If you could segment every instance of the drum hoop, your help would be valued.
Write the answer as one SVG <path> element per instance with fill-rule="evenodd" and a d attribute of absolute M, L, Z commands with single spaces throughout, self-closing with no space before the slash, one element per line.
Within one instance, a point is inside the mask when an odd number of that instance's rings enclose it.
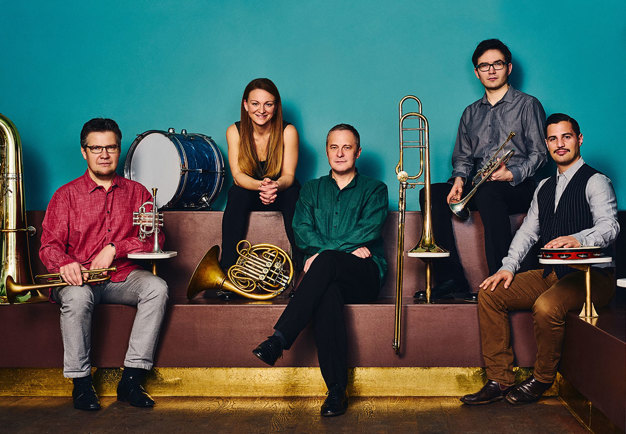
<path fill-rule="evenodd" d="M 184 147 L 178 138 L 176 133 L 170 133 L 168 132 L 170 140 L 174 141 L 173 139 L 177 140 L 175 144 L 181 160 L 180 175 L 179 184 L 177 190 L 177 192 L 169 203 L 177 203 L 180 199 L 185 191 L 188 178 L 188 172 L 182 169 L 189 167 L 187 155 L 185 151 Z"/>
<path fill-rule="evenodd" d="M 131 179 L 131 168 L 130 166 L 135 150 L 140 142 L 146 137 L 151 134 L 156 133 L 163 135 L 169 139 L 173 143 L 170 136 L 175 134 L 167 131 L 159 130 L 149 130 L 138 135 L 132 143 L 127 153 L 124 168 L 124 175 L 127 179 Z M 183 193 L 176 193 L 167 203 L 163 204 L 161 208 L 166 208 L 177 201 Z M 174 146 L 182 160 L 180 149 L 183 147 L 178 142 L 178 146 Z M 180 190 L 181 179 L 179 179 L 179 183 L 177 187 L 177 192 Z M 187 176 L 185 172 L 185 181 Z"/>
<path fill-rule="evenodd" d="M 217 198 L 215 196 L 220 192 L 223 186 L 224 176 L 225 178 L 224 161 L 223 156 L 216 144 L 211 137 L 203 134 L 196 134 L 199 136 L 203 137 L 207 143 L 209 148 L 215 157 L 215 161 L 220 163 L 220 167 L 216 167 L 215 172 L 218 176 L 216 180 L 215 185 L 210 194 L 205 193 L 203 196 L 207 203 L 212 197 L 213 201 Z"/>

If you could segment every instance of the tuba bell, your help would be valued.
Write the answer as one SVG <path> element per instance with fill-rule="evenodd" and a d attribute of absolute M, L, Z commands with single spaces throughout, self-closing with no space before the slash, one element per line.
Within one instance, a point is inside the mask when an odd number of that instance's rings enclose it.
<path fill-rule="evenodd" d="M 239 256 L 236 263 L 225 274 L 218 263 L 219 246 L 213 246 L 205 255 L 196 268 L 188 285 L 187 295 L 188 299 L 192 299 L 199 293 L 205 290 L 211 289 L 231 291 L 244 297 L 256 300 L 266 300 L 276 297 L 288 287 L 293 278 L 293 263 L 288 254 L 280 248 L 271 244 L 260 244 L 252 245 L 248 240 L 243 240 L 238 243 L 237 248 Z"/>
<path fill-rule="evenodd" d="M 29 251 L 28 236 L 35 234 L 35 228 L 27 225 L 24 203 L 22 154 L 20 137 L 14 124 L 7 118 L 0 113 L 0 174 L 1 178 L 0 193 L 0 218 L 1 222 L 0 235 L 0 253 L 2 257 L 2 264 L 0 274 L 0 303 L 6 304 L 8 300 L 6 288 L 7 282 L 29 283 L 33 282 Z M 20 301 L 32 303 L 47 301 L 48 297 L 37 289 L 30 289 Z"/>

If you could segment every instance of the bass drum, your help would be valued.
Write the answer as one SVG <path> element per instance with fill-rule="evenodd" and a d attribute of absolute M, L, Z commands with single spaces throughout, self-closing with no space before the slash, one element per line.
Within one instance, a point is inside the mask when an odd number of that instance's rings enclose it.
<path fill-rule="evenodd" d="M 125 177 L 143 184 L 150 192 L 153 187 L 158 189 L 156 200 L 158 209 L 191 209 L 195 210 L 209 208 L 221 190 L 224 178 L 224 163 L 222 155 L 215 143 L 210 137 L 200 134 L 189 134 L 183 129 L 179 135 L 171 128 L 167 131 L 151 130 L 137 136 L 127 153 L 124 170 Z"/>

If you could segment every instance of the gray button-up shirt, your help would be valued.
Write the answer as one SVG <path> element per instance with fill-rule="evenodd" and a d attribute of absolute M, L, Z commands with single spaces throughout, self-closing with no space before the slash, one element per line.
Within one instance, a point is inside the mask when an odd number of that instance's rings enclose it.
<path fill-rule="evenodd" d="M 593 226 L 571 235 L 583 246 L 593 246 L 606 247 L 616 239 L 620 229 L 617 219 L 617 203 L 613 187 L 609 178 L 599 172 L 589 178 L 585 190 L 585 194 L 593 219 Z M 549 178 L 546 178 L 540 182 L 536 190 L 527 215 L 512 241 L 506 258 L 504 258 L 501 270 L 506 270 L 515 274 L 519 268 L 520 264 L 531 248 L 539 239 L 539 212 L 537 198 L 537 194 L 539 190 Z M 572 167 L 562 173 L 557 172 L 557 188 L 555 194 L 555 210 L 558 205 L 560 198 L 568 183 L 584 163 L 581 157 Z M 598 266 L 614 266 L 610 264 L 598 264 Z"/>
<path fill-rule="evenodd" d="M 532 176 L 545 162 L 547 158 L 544 129 L 545 113 L 541 103 L 534 97 L 510 87 L 502 99 L 492 106 L 486 96 L 468 106 L 462 114 L 452 158 L 453 169 L 452 178 L 459 177 L 467 179 L 484 165 L 506 139 L 511 131 L 517 133 L 500 154 L 500 158 L 509 149 L 514 149 L 515 153 L 506 165 L 513 175 L 513 181 L 509 183 L 514 186 Z"/>

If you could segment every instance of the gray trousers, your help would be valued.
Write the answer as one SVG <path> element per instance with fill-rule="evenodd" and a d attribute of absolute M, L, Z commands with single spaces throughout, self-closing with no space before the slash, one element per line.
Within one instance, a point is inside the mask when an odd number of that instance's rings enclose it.
<path fill-rule="evenodd" d="M 139 368 L 148 370 L 152 368 L 154 355 L 161 325 L 164 315 L 168 298 L 168 287 L 164 280 L 145 270 L 133 270 L 124 282 L 106 282 L 95 285 L 70 286 L 54 288 L 52 295 L 53 300 L 60 304 L 60 322 L 64 348 L 64 376 L 68 378 L 77 378 L 89 376 L 91 367 L 90 359 L 92 316 L 95 304 L 120 304 L 137 306 L 137 312 L 134 321 L 124 362 L 125 367 Z"/>

